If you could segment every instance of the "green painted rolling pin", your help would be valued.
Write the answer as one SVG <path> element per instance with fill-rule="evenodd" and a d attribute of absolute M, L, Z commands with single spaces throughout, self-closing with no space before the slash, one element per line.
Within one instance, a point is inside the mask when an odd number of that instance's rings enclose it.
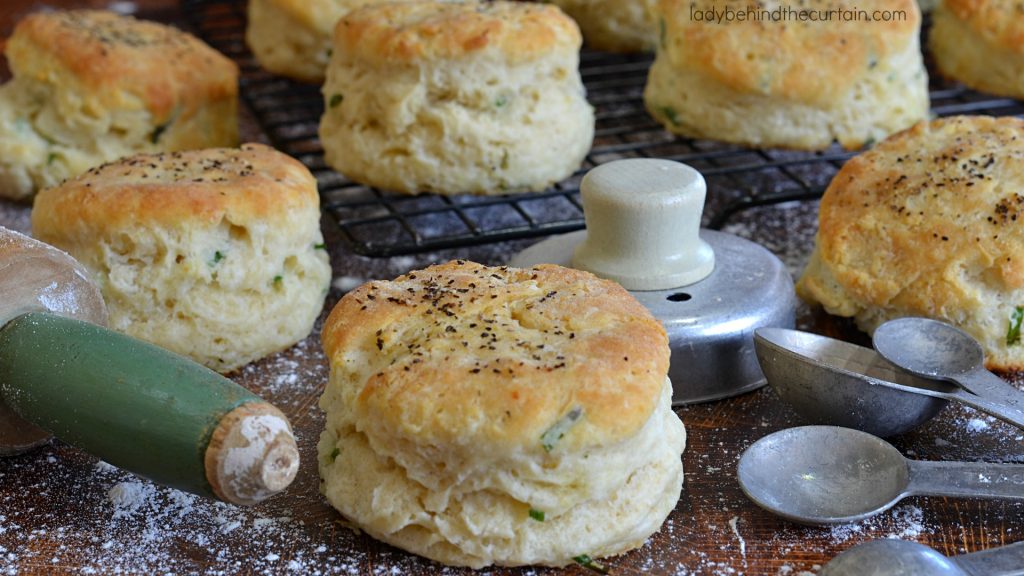
<path fill-rule="evenodd" d="M 298 473 L 299 455 L 289 421 L 278 409 L 226 378 L 179 355 L 104 328 L 107 316 L 102 298 L 85 271 L 72 257 L 40 242 L 0 227 L 0 456 L 18 453 L 48 441 L 49 433 L 114 465 L 168 486 L 240 505 L 253 505 L 285 489 Z"/>

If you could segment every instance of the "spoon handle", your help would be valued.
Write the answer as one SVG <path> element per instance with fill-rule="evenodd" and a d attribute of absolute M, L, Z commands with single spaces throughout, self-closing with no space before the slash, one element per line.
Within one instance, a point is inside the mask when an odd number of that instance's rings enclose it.
<path fill-rule="evenodd" d="M 906 495 L 997 498 L 1019 500 L 1024 500 L 1024 465 L 965 462 L 940 462 L 908 460 L 909 478 Z"/>
<path fill-rule="evenodd" d="M 1019 390 L 991 372 L 982 368 L 979 368 L 955 378 L 955 382 L 964 389 L 978 396 L 991 402 L 1003 405 L 1019 414 L 1024 414 L 1024 391 Z"/>
<path fill-rule="evenodd" d="M 971 576 L 1024 576 L 1024 541 L 1012 544 L 959 556 L 952 558 L 957 565 Z"/>
<path fill-rule="evenodd" d="M 1024 429 L 1024 408 L 1017 406 L 1001 399 L 994 398 L 991 394 L 980 396 L 963 389 L 947 395 L 947 397 L 979 410 L 1014 426 Z"/>

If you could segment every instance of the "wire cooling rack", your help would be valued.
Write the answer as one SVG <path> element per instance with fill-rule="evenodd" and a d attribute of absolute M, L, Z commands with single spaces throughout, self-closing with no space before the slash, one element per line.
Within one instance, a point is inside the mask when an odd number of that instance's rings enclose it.
<path fill-rule="evenodd" d="M 775 150 L 753 150 L 719 142 L 679 138 L 662 129 L 645 111 L 641 97 L 651 56 L 629 56 L 583 51 L 580 70 L 592 105 L 596 108 L 597 126 L 594 145 L 581 168 L 573 176 L 542 193 L 495 196 L 409 196 L 383 192 L 351 182 L 325 164 L 316 128 L 324 107 L 318 87 L 297 83 L 262 70 L 244 43 L 245 0 L 181 0 L 188 18 L 204 40 L 236 61 L 241 69 L 241 94 L 276 148 L 302 161 L 317 177 L 324 210 L 334 219 L 353 252 L 368 256 L 388 256 L 572 231 L 583 227 L 583 212 L 579 197 L 579 180 L 589 168 L 615 159 L 637 157 L 665 158 L 685 162 L 703 173 L 709 185 L 703 225 L 718 229 L 735 213 L 754 206 L 819 197 L 842 163 L 853 154 L 836 147 L 815 153 Z M 931 96 L 933 113 L 940 116 L 965 113 L 1002 115 L 1024 115 L 1024 106 L 1019 101 L 980 94 L 932 77 Z"/>

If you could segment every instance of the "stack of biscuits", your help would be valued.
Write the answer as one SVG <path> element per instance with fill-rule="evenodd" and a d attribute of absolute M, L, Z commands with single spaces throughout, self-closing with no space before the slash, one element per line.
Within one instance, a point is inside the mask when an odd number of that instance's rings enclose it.
<path fill-rule="evenodd" d="M 497 268 L 457 260 L 385 282 L 371 282 L 344 296 L 326 321 L 322 339 L 331 367 L 330 380 L 320 403 L 328 418 L 318 449 L 323 493 L 355 526 L 379 539 L 440 562 L 468 566 L 543 564 L 561 567 L 579 558 L 615 555 L 642 545 L 675 507 L 683 481 L 681 455 L 686 440 L 683 425 L 671 409 L 671 385 L 667 377 L 669 350 L 665 331 L 643 306 L 618 285 L 584 272 L 549 265 L 531 269 Z"/>

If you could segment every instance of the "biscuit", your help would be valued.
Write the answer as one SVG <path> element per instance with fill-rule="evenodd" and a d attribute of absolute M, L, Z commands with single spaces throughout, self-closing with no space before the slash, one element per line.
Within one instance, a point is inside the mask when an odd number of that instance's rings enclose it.
<path fill-rule="evenodd" d="M 490 268 L 461 260 L 407 274 L 391 282 L 371 282 L 344 296 L 325 322 L 322 339 L 332 372 L 320 404 L 328 419 L 318 447 L 323 492 L 332 505 L 364 531 L 381 540 L 443 563 L 470 566 L 540 564 L 558 566 L 572 563 L 574 557 L 615 555 L 639 546 L 659 528 L 680 497 L 685 429 L 671 409 L 671 386 L 666 376 L 670 354 L 666 332 L 650 313 L 617 284 L 580 271 L 549 265 L 528 269 Z"/>
<path fill-rule="evenodd" d="M 343 17 L 335 29 L 334 48 L 323 91 L 326 108 L 319 127 L 327 164 L 357 182 L 404 193 L 494 194 L 540 190 L 574 173 L 591 147 L 595 115 L 586 100 L 577 65 L 582 38 L 575 23 L 555 6 L 498 1 L 486 2 L 397 2 L 365 7 Z"/>
<path fill-rule="evenodd" d="M 238 149 L 216 149 L 134 156 L 101 166 L 38 195 L 31 215 L 34 236 L 69 252 L 91 271 L 109 308 L 111 328 L 190 357 L 222 373 L 289 346 L 308 335 L 321 310 L 331 275 L 320 229 L 319 198 L 314 178 L 302 164 L 268 147 L 250 144 Z"/>
<path fill-rule="evenodd" d="M 1018 4 L 1001 0 L 944 0 L 934 9 L 932 26 L 929 36 L 929 45 L 939 72 L 972 88 L 997 95 L 1024 99 L 1024 21 Z"/>
<path fill-rule="evenodd" d="M 13 79 L 0 88 L 0 196 L 26 200 L 40 189 L 53 186 L 92 167 L 136 152 L 167 151 L 237 144 L 237 67 L 229 60 L 189 34 L 170 27 L 104 11 L 81 10 L 65 12 L 43 12 L 30 15 L 18 24 L 5 49 Z"/>
<path fill-rule="evenodd" d="M 820 304 L 830 314 L 855 318 L 858 326 L 869 333 L 886 320 L 908 316 L 924 316 L 952 323 L 974 336 L 984 346 L 988 368 L 1024 369 L 1024 345 L 1013 337 L 1014 327 L 1019 327 L 1018 311 L 1024 304 L 1024 232 L 1019 221 L 1024 205 L 1024 122 L 1018 119 L 962 116 L 921 123 L 848 161 L 832 181 L 821 202 L 816 247 L 797 287 L 798 294 L 811 304 Z"/>
<path fill-rule="evenodd" d="M 643 94 L 648 112 L 671 132 L 689 137 L 714 139 L 756 147 L 781 147 L 811 150 L 828 148 L 834 140 L 849 150 L 867 145 L 927 117 L 929 106 L 927 77 L 919 47 L 920 12 L 913 0 L 877 0 L 869 13 L 851 0 L 787 0 L 762 10 L 744 0 L 659 0 L 656 12 L 665 29 Z M 799 14 L 829 19 L 829 10 L 872 16 L 876 10 L 901 15 L 894 22 L 853 20 L 799 21 Z M 786 17 L 781 21 L 770 20 L 774 12 Z M 726 10 L 732 10 L 733 21 L 726 20 Z M 710 11 L 723 15 L 720 22 Z"/>
<path fill-rule="evenodd" d="M 578 23 L 588 48 L 613 52 L 641 52 L 654 51 L 658 40 L 658 25 L 653 11 L 657 0 L 550 0 L 550 3 L 557 5 Z"/>
<path fill-rule="evenodd" d="M 324 72 L 330 56 L 332 32 L 337 21 L 346 13 L 361 6 L 384 2 L 389 0 L 249 0 L 245 40 L 259 62 L 266 70 L 305 82 L 322 83 L 324 79 Z"/>

